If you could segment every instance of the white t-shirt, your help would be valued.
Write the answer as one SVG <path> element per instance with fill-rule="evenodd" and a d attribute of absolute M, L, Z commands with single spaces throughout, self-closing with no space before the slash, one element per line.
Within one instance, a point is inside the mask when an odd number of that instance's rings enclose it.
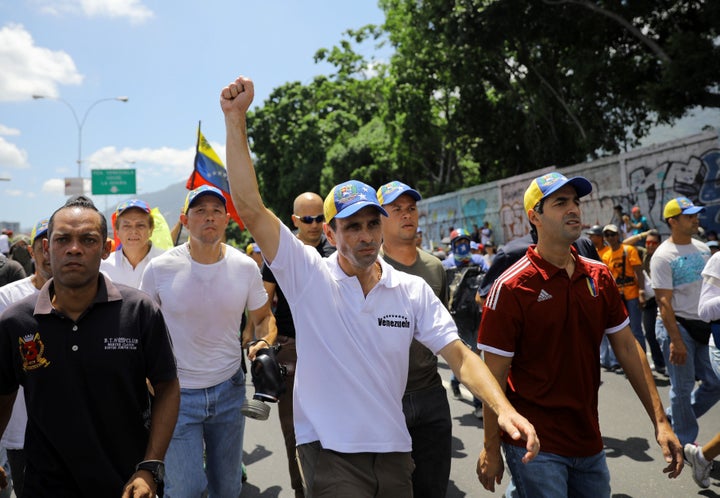
<path fill-rule="evenodd" d="M 652 286 L 655 290 L 659 289 L 672 290 L 672 306 L 676 315 L 688 319 L 699 319 L 698 310 L 702 280 L 701 274 L 706 263 L 710 257 L 710 251 L 706 244 L 693 238 L 690 244 L 678 245 L 668 239 L 661 243 L 653 255 L 650 263 L 651 267 Z"/>
<path fill-rule="evenodd" d="M 17 394 L 10 419 L 0 442 L 0 446 L 9 449 L 23 449 L 24 445 L 24 438 L 27 419 L 27 415 L 23 389 L 20 385 Z M 39 293 L 39 289 L 34 286 L 32 282 L 32 275 L 23 279 L 9 283 L 4 286 L 0 287 L 0 315 L 12 304 L 28 296 Z"/>
<path fill-rule="evenodd" d="M 319 440 L 324 448 L 346 453 L 369 452 L 410 452 L 411 442 L 402 410 L 402 399 L 407 379 L 410 346 L 413 336 L 435 353 L 459 337 L 451 315 L 422 278 L 395 270 L 381 259 L 382 275 L 380 282 L 365 297 L 357 277 L 347 276 L 339 266 L 337 252 L 324 260 L 313 247 L 306 246 L 283 225 L 280 230 L 280 241 L 277 255 L 270 266 L 290 305 L 296 329 L 298 362 L 296 367 L 294 393 L 294 422 L 297 445 Z"/>
<path fill-rule="evenodd" d="M 152 259 L 164 253 L 164 250 L 152 245 L 150 250 L 134 269 L 131 264 L 121 249 L 114 252 L 106 259 L 101 261 L 100 270 L 110 277 L 113 282 L 127 285 L 136 288 L 140 287 L 142 276 L 144 270 Z"/>
<path fill-rule="evenodd" d="M 8 254 L 10 249 L 10 245 L 9 238 L 7 234 L 0 234 L 0 253 L 2 253 L 6 255 Z"/>
<path fill-rule="evenodd" d="M 140 289 L 148 293 L 160 306 L 173 342 L 173 346 L 177 362 L 178 376 L 181 388 L 201 389 L 217 385 L 231 378 L 240 367 L 242 358 L 241 344 L 239 337 L 242 318 L 245 308 L 256 310 L 266 304 L 268 298 L 263 285 L 259 269 L 252 259 L 230 246 L 225 246 L 225 256 L 215 264 L 199 264 L 191 258 L 187 244 L 182 244 L 151 260 L 144 272 Z"/>
<path fill-rule="evenodd" d="M 720 320 L 720 253 L 716 253 L 708 261 L 702 273 L 703 280 L 698 310 L 699 315 L 701 319 L 708 322 L 716 320 Z"/>

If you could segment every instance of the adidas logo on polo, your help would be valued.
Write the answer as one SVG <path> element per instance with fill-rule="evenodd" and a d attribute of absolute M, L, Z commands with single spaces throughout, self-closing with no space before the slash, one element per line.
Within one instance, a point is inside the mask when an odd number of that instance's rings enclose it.
<path fill-rule="evenodd" d="M 553 296 L 543 289 L 542 289 L 539 294 L 536 302 L 540 302 L 552 299 Z"/>

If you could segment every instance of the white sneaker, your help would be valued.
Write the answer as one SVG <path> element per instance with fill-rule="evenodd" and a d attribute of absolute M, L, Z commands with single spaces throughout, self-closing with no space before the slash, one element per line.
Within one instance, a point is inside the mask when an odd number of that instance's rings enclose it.
<path fill-rule="evenodd" d="M 475 417 L 481 420 L 483 419 L 483 410 L 482 406 L 478 406 L 477 408 L 476 406 L 473 413 Z"/>
<path fill-rule="evenodd" d="M 686 461 L 693 469 L 693 478 L 697 485 L 703 488 L 708 488 L 710 484 L 709 476 L 712 469 L 712 462 L 701 462 L 700 447 L 689 443 L 684 446 L 684 453 Z"/>

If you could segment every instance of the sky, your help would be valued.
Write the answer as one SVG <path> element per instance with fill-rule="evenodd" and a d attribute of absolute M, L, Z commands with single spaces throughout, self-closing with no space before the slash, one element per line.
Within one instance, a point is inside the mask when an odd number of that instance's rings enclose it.
<path fill-rule="evenodd" d="M 220 89 L 242 73 L 255 81 L 255 105 L 262 105 L 273 89 L 293 80 L 309 84 L 315 75 L 331 73 L 331 66 L 313 62 L 315 51 L 338 44 L 346 30 L 383 22 L 384 17 L 375 0 L 210 0 L 206 2 L 141 0 L 0 0 L 0 179 L 0 221 L 19 222 L 24 231 L 65 203 L 65 177 L 78 177 L 78 144 L 81 137 L 82 175 L 89 180 L 92 169 L 135 168 L 138 197 L 186 179 L 192 171 L 198 121 L 202 121 L 202 131 L 221 158 L 225 157 L 225 129 L 219 102 Z M 126 196 L 92 196 L 102 211 Z M 39 94 L 61 100 L 31 98 Z M 81 130 L 70 108 L 80 121 L 86 116 Z M 129 97 L 125 103 L 114 97 Z"/>

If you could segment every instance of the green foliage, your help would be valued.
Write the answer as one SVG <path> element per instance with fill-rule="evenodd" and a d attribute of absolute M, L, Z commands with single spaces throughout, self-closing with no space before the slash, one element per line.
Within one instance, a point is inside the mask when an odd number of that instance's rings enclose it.
<path fill-rule="evenodd" d="M 294 197 L 305 190 L 325 193 L 335 184 L 353 177 L 376 186 L 396 178 L 405 181 L 429 196 L 547 166 L 569 164 L 634 147 L 655 123 L 671 123 L 695 105 L 720 107 L 720 2 L 687 0 L 379 0 L 387 18 L 383 26 L 369 26 L 347 31 L 336 46 L 316 52 L 315 60 L 331 63 L 333 74 L 319 76 L 306 86 L 295 81 L 276 89 L 262 107 L 249 116 L 249 131 L 265 201 L 287 221 Z M 378 48 L 389 44 L 394 51 L 388 62 L 361 56 L 357 48 L 371 42 Z"/>

